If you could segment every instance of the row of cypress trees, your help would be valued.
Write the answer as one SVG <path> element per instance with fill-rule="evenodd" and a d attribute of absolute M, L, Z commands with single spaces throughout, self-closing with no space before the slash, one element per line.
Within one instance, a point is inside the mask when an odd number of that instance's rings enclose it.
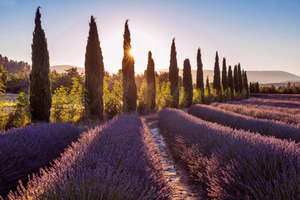
<path fill-rule="evenodd" d="M 32 70 L 30 76 L 30 109 L 32 121 L 44 121 L 48 122 L 50 117 L 51 97 L 49 71 L 50 71 L 49 58 L 45 33 L 41 25 L 41 20 L 40 7 L 38 7 L 36 12 L 35 21 L 35 28 L 33 33 L 32 56 Z M 85 58 L 85 91 L 84 95 L 85 103 L 85 113 L 87 117 L 101 119 L 103 118 L 103 93 L 104 63 L 95 18 L 91 15 L 89 26 L 89 34 L 87 42 Z M 134 62 L 134 57 L 130 54 L 131 46 L 131 38 L 127 19 L 124 28 L 123 43 L 122 76 L 123 98 L 123 112 L 132 112 L 136 111 L 137 105 L 137 89 L 135 81 Z M 232 76 L 231 66 L 229 66 L 228 75 L 226 69 L 226 61 L 224 57 L 223 61 L 222 80 L 223 89 L 231 88 L 231 91 L 241 92 L 243 88 L 248 88 L 247 75 L 245 71 L 241 72 L 240 64 L 234 67 L 234 75 Z M 175 41 L 173 38 L 171 47 L 169 73 L 170 91 L 172 98 L 171 107 L 179 107 L 179 71 L 177 61 L 177 55 Z M 147 86 L 146 91 L 146 103 L 150 110 L 155 109 L 156 88 L 155 83 L 155 65 L 151 51 L 149 51 L 147 68 L 145 74 Z M 191 106 L 193 98 L 193 86 L 190 60 L 185 58 L 184 62 L 183 77 L 184 97 L 186 106 Z M 197 72 L 196 89 L 200 89 L 202 98 L 204 94 L 203 66 L 200 47 L 197 52 Z M 213 86 L 219 95 L 221 92 L 221 84 L 218 52 L 216 52 Z M 209 82 L 207 78 L 207 86 L 210 91 Z"/>

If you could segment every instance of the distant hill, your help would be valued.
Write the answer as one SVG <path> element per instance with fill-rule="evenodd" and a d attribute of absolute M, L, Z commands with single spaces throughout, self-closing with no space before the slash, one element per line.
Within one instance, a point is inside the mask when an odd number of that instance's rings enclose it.
<path fill-rule="evenodd" d="M 6 57 L 7 56 L 2 56 L 0 53 L 0 65 L 3 65 L 4 67 L 4 69 L 6 69 L 8 73 L 20 73 L 25 71 L 29 71 L 30 69 L 30 65 L 27 63 L 22 61 L 18 61 L 12 60 Z"/>
<path fill-rule="evenodd" d="M 247 71 L 248 81 L 251 82 L 258 82 L 262 84 L 277 83 L 285 83 L 289 82 L 293 83 L 296 82 L 300 82 L 300 76 L 287 72 L 281 71 Z M 211 83 L 213 80 L 213 70 L 204 70 L 204 75 L 205 81 L 207 76 L 208 76 Z M 194 84 L 196 81 L 196 70 L 192 70 L 192 75 Z M 165 72 L 169 71 L 166 69 L 162 69 L 164 70 L 158 70 L 161 72 Z M 180 68 L 180 72 L 179 73 L 181 77 L 183 72 Z"/>
<path fill-rule="evenodd" d="M 80 73 L 84 73 L 84 68 L 79 67 L 75 66 L 67 65 L 54 65 L 56 66 L 52 66 L 50 67 L 51 71 L 55 71 L 54 70 L 58 73 L 63 73 L 67 70 L 73 68 L 77 68 L 78 72 Z"/>

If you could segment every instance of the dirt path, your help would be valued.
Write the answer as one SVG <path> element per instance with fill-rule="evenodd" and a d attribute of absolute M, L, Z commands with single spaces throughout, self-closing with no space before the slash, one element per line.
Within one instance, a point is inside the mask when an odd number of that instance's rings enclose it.
<path fill-rule="evenodd" d="M 198 197 L 197 197 L 196 193 L 192 192 L 191 188 L 190 187 L 187 183 L 187 175 L 177 166 L 175 166 L 174 161 L 171 155 L 168 150 L 163 138 L 160 132 L 158 124 L 158 114 L 155 114 L 151 115 L 145 116 L 146 121 L 149 128 L 151 132 L 155 142 L 158 146 L 160 151 L 160 153 L 163 158 L 163 168 L 164 172 L 163 173 L 166 178 L 169 182 L 174 191 L 172 198 L 172 199 L 177 200 L 195 200 L 200 198 Z"/>

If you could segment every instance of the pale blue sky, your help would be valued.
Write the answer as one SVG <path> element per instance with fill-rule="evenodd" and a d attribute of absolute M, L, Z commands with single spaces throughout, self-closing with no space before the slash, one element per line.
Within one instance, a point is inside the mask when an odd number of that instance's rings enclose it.
<path fill-rule="evenodd" d="M 36 7 L 41 5 L 42 24 L 47 36 L 51 65 L 66 64 L 74 65 L 83 67 L 89 20 L 90 15 L 94 15 L 97 21 L 101 45 L 106 69 L 111 72 L 116 72 L 121 66 L 122 54 L 122 37 L 125 19 L 130 19 L 129 24 L 131 32 L 133 49 L 135 53 L 136 67 L 136 72 L 143 72 L 146 67 L 148 50 L 152 50 L 153 55 L 157 68 L 167 68 L 169 64 L 170 47 L 172 38 L 176 37 L 176 42 L 179 67 L 185 58 L 190 58 L 194 69 L 196 65 L 196 51 L 199 46 L 202 50 L 204 66 L 207 70 L 213 68 L 215 51 L 218 50 L 221 57 L 226 56 L 228 64 L 233 65 L 240 61 L 246 70 L 281 70 L 291 72 L 300 75 L 300 0 L 184 0 L 150 0 L 146 1 L 94 0 L 0 0 L 0 18 L 1 22 L 0 41 L 0 54 L 19 60 L 24 60 L 31 63 L 31 52 L 32 32 L 34 28 L 34 16 Z"/>

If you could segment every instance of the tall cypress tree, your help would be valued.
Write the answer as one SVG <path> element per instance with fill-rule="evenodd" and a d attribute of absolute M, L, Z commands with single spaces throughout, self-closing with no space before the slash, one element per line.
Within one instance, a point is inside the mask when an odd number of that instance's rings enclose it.
<path fill-rule="evenodd" d="M 223 58 L 222 73 L 222 83 L 224 91 L 227 89 L 228 85 L 227 71 L 226 62 L 226 58 Z"/>
<path fill-rule="evenodd" d="M 243 78 L 243 82 L 244 88 L 246 91 L 247 97 L 249 97 L 249 87 L 248 82 L 247 73 L 248 72 L 244 71 Z"/>
<path fill-rule="evenodd" d="M 206 86 L 208 93 L 209 96 L 211 94 L 209 81 L 209 77 L 207 76 L 206 82 Z"/>
<path fill-rule="evenodd" d="M 172 41 L 170 58 L 169 75 L 169 80 L 171 84 L 171 89 L 172 103 L 172 107 L 173 107 L 177 108 L 179 103 L 179 86 L 178 88 L 179 72 L 177 62 L 175 40 L 174 38 Z"/>
<path fill-rule="evenodd" d="M 241 94 L 243 87 L 242 78 L 241 67 L 239 62 L 238 66 L 237 71 L 238 69 L 237 73 L 238 71 L 238 80 L 239 90 Z"/>
<path fill-rule="evenodd" d="M 153 60 L 151 51 L 149 51 L 148 54 L 148 61 L 146 73 L 147 91 L 147 104 L 152 111 L 155 107 L 156 90 L 155 81 L 155 67 L 154 60 Z"/>
<path fill-rule="evenodd" d="M 193 87 L 192 78 L 191 67 L 189 59 L 185 59 L 184 61 L 183 78 L 184 96 L 184 105 L 188 107 L 192 105 L 193 95 Z"/>
<path fill-rule="evenodd" d="M 234 83 L 232 74 L 232 70 L 231 66 L 229 66 L 228 73 L 228 78 L 227 83 L 228 81 L 228 88 L 230 88 L 231 93 L 231 97 L 233 97 Z"/>
<path fill-rule="evenodd" d="M 31 120 L 34 122 L 40 121 L 49 122 L 50 115 L 51 101 L 50 79 L 49 74 L 49 67 L 50 69 L 49 60 L 49 55 L 47 47 L 47 42 L 44 30 L 42 28 L 41 24 L 41 20 L 40 7 L 38 7 L 36 11 L 35 22 L 35 28 L 33 33 L 32 54 L 32 69 L 30 75 L 30 106 Z"/>
<path fill-rule="evenodd" d="M 103 88 L 104 70 L 104 66 L 102 52 L 100 45 L 97 26 L 95 20 L 95 19 L 92 15 L 91 17 L 89 25 L 90 26 L 86 49 L 85 60 L 85 109 L 86 113 L 89 117 L 94 118 L 103 119 Z"/>
<path fill-rule="evenodd" d="M 136 111 L 137 91 L 135 80 L 134 63 L 134 59 L 132 55 L 130 54 L 131 46 L 131 42 L 130 33 L 128 25 L 128 20 L 126 20 L 125 25 L 125 29 L 123 37 L 124 37 L 123 46 L 124 54 L 122 62 L 123 85 L 123 112 L 131 112 Z"/>
<path fill-rule="evenodd" d="M 234 67 L 234 89 L 236 93 L 240 91 L 239 87 L 238 74 L 238 70 L 236 64 Z"/>
<path fill-rule="evenodd" d="M 204 88 L 203 71 L 203 65 L 201 55 L 201 50 L 202 49 L 198 48 L 197 55 L 197 71 L 196 84 L 196 88 L 201 90 L 201 95 L 203 100 L 204 94 Z"/>
<path fill-rule="evenodd" d="M 221 91 L 221 85 L 220 76 L 220 72 L 219 59 L 218 52 L 216 52 L 215 63 L 214 69 L 214 73 L 213 88 L 217 90 L 217 94 L 219 95 Z"/>

